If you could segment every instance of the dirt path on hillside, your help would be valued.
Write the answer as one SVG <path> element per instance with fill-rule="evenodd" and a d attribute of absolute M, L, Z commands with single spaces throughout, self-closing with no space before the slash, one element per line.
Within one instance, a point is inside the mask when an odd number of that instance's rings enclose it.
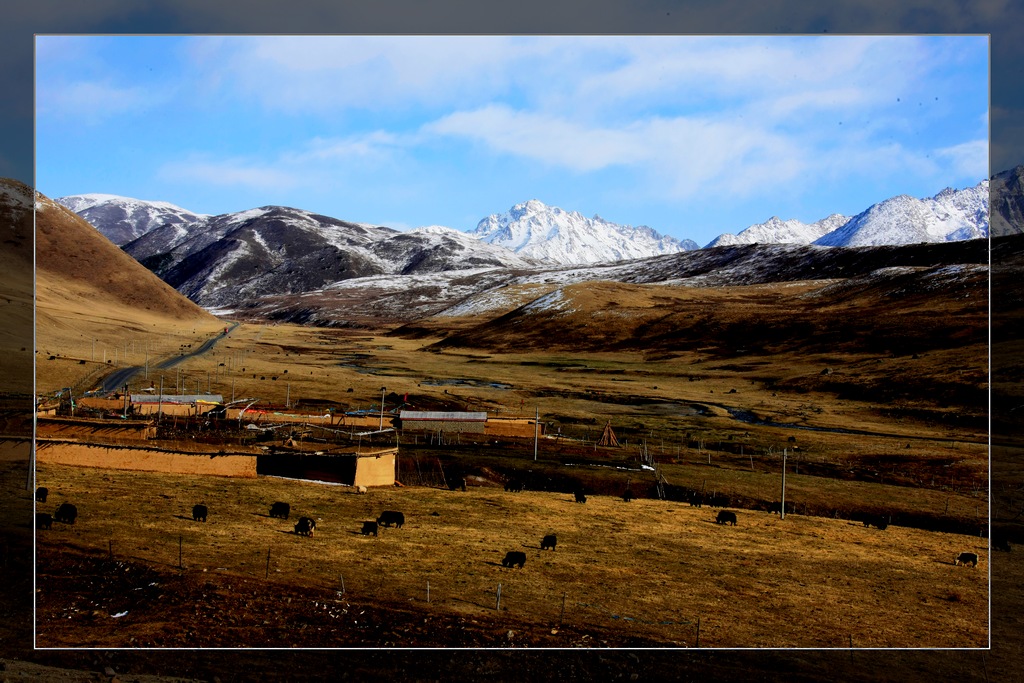
<path fill-rule="evenodd" d="M 218 341 L 225 338 L 238 326 L 238 322 L 234 322 L 220 333 L 207 340 L 197 349 L 189 353 L 177 355 L 154 364 L 156 369 L 166 369 L 171 368 L 188 359 L 201 356 L 213 349 Z M 144 370 L 140 365 L 120 369 L 100 380 L 101 393 L 106 394 L 116 391 L 127 385 L 135 375 Z"/>

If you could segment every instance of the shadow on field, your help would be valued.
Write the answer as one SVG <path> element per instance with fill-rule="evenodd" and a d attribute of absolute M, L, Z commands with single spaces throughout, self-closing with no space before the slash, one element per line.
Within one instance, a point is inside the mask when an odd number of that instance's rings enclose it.
<path fill-rule="evenodd" d="M 491 605 L 460 597 L 453 596 L 448 599 L 452 602 L 455 602 L 468 604 L 481 609 L 489 609 Z"/>
<path fill-rule="evenodd" d="M 192 516 L 180 515 L 173 516 L 177 519 L 183 520 L 191 522 L 191 521 L 195 521 Z"/>

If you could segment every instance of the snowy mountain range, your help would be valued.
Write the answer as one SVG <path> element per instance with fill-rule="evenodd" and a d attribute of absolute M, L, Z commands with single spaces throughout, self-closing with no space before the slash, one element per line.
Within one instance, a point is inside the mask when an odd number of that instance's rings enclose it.
<path fill-rule="evenodd" d="M 752 225 L 737 235 L 726 233 L 720 235 L 709 243 L 705 248 L 743 244 L 810 244 L 847 223 L 851 217 L 835 214 L 810 224 L 807 224 L 795 219 L 783 220 L 774 216 L 764 223 Z"/>
<path fill-rule="evenodd" d="M 825 246 L 869 246 L 909 244 L 923 242 L 931 243 L 986 238 L 989 233 L 989 181 L 985 180 L 974 187 L 958 190 L 946 188 L 931 198 L 917 199 L 903 194 L 875 204 L 840 227 L 816 240 L 814 244 Z"/>
<path fill-rule="evenodd" d="M 74 212 L 99 229 L 106 237 L 119 246 L 138 238 L 159 226 L 170 224 L 182 226 L 189 225 L 208 216 L 192 212 L 170 203 L 161 201 L 148 201 L 107 194 L 83 194 L 59 198 L 55 201 Z"/>
<path fill-rule="evenodd" d="M 870 246 L 949 242 L 984 237 L 988 234 L 988 180 L 965 190 L 946 189 L 931 198 L 894 197 L 874 205 L 852 219 L 836 214 L 811 224 L 774 217 L 734 235 L 721 235 L 703 250 L 691 240 L 680 241 L 645 226 L 633 227 L 614 224 L 597 216 L 590 218 L 531 200 L 481 220 L 474 232 L 465 232 L 442 226 L 429 226 L 403 232 L 386 227 L 350 222 L 290 207 L 268 206 L 215 216 L 197 214 L 165 202 L 149 202 L 110 195 L 83 195 L 60 198 L 59 203 L 82 216 L 122 249 L 190 299 L 208 309 L 237 310 L 263 297 L 288 297 L 313 292 L 334 292 L 329 295 L 348 298 L 350 290 L 338 284 L 349 281 L 371 282 L 374 278 L 448 273 L 500 271 L 511 277 L 519 273 L 559 269 L 562 277 L 573 269 L 608 267 L 644 260 L 656 265 L 660 259 L 711 250 L 729 250 L 750 244 L 811 246 L 821 249 L 831 246 Z M 754 259 L 766 268 L 772 260 L 762 256 Z"/>
<path fill-rule="evenodd" d="M 342 280 L 386 274 L 412 274 L 486 267 L 517 268 L 533 267 L 538 264 L 501 248 L 481 242 L 460 231 L 437 226 L 404 232 L 385 227 L 349 222 L 289 207 L 267 206 L 240 212 L 207 217 L 188 225 L 166 224 L 123 246 L 124 250 L 192 300 L 211 308 L 230 306 L 267 294 L 293 294 L 314 290 Z"/>
<path fill-rule="evenodd" d="M 647 226 L 618 225 L 594 215 L 593 219 L 533 199 L 482 219 L 471 233 L 440 226 L 423 227 L 408 234 L 446 234 L 448 243 L 471 248 L 461 235 L 494 247 L 488 258 L 506 255 L 510 268 L 525 263 L 544 263 L 554 265 L 584 265 L 637 259 L 700 249 L 695 242 L 662 235 Z M 880 202 L 851 218 L 836 213 L 812 223 L 774 217 L 736 233 L 724 233 L 707 244 L 705 248 L 743 244 L 816 244 L 824 246 L 855 246 L 953 241 L 989 236 L 989 180 L 975 186 L 959 190 L 947 188 L 931 198 L 917 199 L 903 194 Z M 152 267 L 162 267 L 219 240 L 238 223 L 263 214 L 270 207 L 216 216 L 198 214 L 166 202 L 145 201 L 112 195 L 90 194 L 61 197 L 57 201 L 86 219 L 110 239 Z M 387 228 L 362 225 L 380 239 L 391 239 L 397 231 Z M 316 220 L 355 225 L 338 219 L 320 216 Z M 993 188 L 1015 183 L 1012 175 Z M 309 212 L 292 209 L 298 215 L 317 216 Z M 1012 214 L 1015 206 L 1011 200 L 1006 211 Z"/>
<path fill-rule="evenodd" d="M 824 246 L 873 246 L 909 244 L 923 242 L 932 243 L 982 238 L 989 235 L 989 180 L 983 180 L 978 185 L 960 190 L 946 188 L 933 197 L 921 199 L 900 195 L 875 204 L 853 218 L 835 214 L 810 224 L 773 217 L 764 223 L 753 225 L 735 235 L 728 233 L 721 235 L 705 247 L 741 244 L 814 244 Z"/>
<path fill-rule="evenodd" d="M 378 328 L 383 325 L 408 324 L 402 334 L 416 334 L 417 324 L 429 335 L 431 320 L 459 319 L 461 326 L 510 312 L 566 287 L 601 281 L 631 285 L 654 284 L 711 287 L 822 280 L 828 283 L 857 283 L 884 273 L 896 278 L 947 274 L 960 283 L 960 278 L 982 276 L 989 254 L 986 240 L 838 249 L 812 244 L 741 244 L 689 250 L 632 260 L 569 266 L 543 264 L 469 234 L 438 225 L 402 232 L 379 226 L 352 223 L 288 207 L 268 206 L 230 214 L 201 217 L 193 223 L 168 223 L 125 246 L 124 251 L 143 261 L 166 282 L 212 313 L 245 319 L 285 321 L 328 326 Z M 966 214 L 975 204 L 954 199 L 953 190 L 937 194 L 936 202 Z M 907 289 L 894 280 L 894 293 Z M 111 250 L 122 251 L 104 239 Z"/>
<path fill-rule="evenodd" d="M 1024 166 L 1017 167 L 998 173 L 991 178 L 990 189 L 990 233 L 993 237 L 1024 232 Z"/>
<path fill-rule="evenodd" d="M 535 199 L 513 206 L 508 212 L 490 215 L 482 220 L 471 234 L 482 241 L 503 247 L 521 255 L 544 262 L 571 265 L 612 262 L 680 252 L 700 248 L 693 240 L 680 241 L 668 236 L 663 236 L 647 226 L 624 226 L 607 221 L 597 216 L 587 218 L 577 212 L 568 212 L 556 207 L 550 207 Z"/>

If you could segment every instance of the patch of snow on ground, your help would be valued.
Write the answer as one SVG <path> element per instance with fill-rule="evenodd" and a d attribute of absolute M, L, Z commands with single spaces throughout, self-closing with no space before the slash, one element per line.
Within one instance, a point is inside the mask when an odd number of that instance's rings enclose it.
<path fill-rule="evenodd" d="M 229 316 L 235 314 L 236 309 L 232 308 L 216 307 L 206 307 L 205 310 L 212 315 L 216 317 L 220 317 Z"/>
<path fill-rule="evenodd" d="M 271 207 L 261 207 L 263 208 L 258 208 L 246 210 L 231 214 L 230 215 L 233 222 L 240 223 L 250 219 L 259 217 L 268 213 L 271 211 Z"/>
<path fill-rule="evenodd" d="M 563 289 L 560 288 L 540 297 L 523 307 L 522 311 L 531 313 L 542 312 L 560 312 L 564 315 L 573 311 L 569 308 L 571 301 L 564 296 Z"/>
<path fill-rule="evenodd" d="M 272 256 L 275 255 L 275 252 L 266 241 L 262 235 L 258 230 L 252 230 L 251 234 L 256 242 L 267 254 Z"/>
<path fill-rule="evenodd" d="M 457 317 L 482 314 L 504 309 L 510 307 L 512 302 L 506 295 L 505 289 L 488 291 L 446 309 L 437 314 L 437 317 Z"/>
<path fill-rule="evenodd" d="M 240 259 L 251 255 L 251 248 L 247 243 L 239 241 L 236 247 L 227 257 L 220 260 L 203 281 L 203 285 L 200 291 L 203 295 L 213 293 L 221 288 L 220 281 L 220 275 L 229 269 Z"/>

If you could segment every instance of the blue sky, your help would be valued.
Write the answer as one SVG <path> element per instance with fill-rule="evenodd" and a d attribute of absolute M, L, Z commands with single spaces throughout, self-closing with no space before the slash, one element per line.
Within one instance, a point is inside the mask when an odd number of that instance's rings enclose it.
<path fill-rule="evenodd" d="M 481 218 L 530 199 L 705 244 L 722 232 L 736 232 L 775 215 L 810 222 L 834 213 L 853 214 L 897 193 L 928 197 L 947 187 L 968 187 L 988 177 L 989 43 L 987 36 L 821 36 L 796 37 L 617 36 L 234 36 L 41 36 L 36 39 L 36 184 L 48 197 L 99 192 L 174 203 L 197 212 L 217 214 L 279 203 L 345 219 L 400 228 L 439 224 L 470 231 Z"/>

